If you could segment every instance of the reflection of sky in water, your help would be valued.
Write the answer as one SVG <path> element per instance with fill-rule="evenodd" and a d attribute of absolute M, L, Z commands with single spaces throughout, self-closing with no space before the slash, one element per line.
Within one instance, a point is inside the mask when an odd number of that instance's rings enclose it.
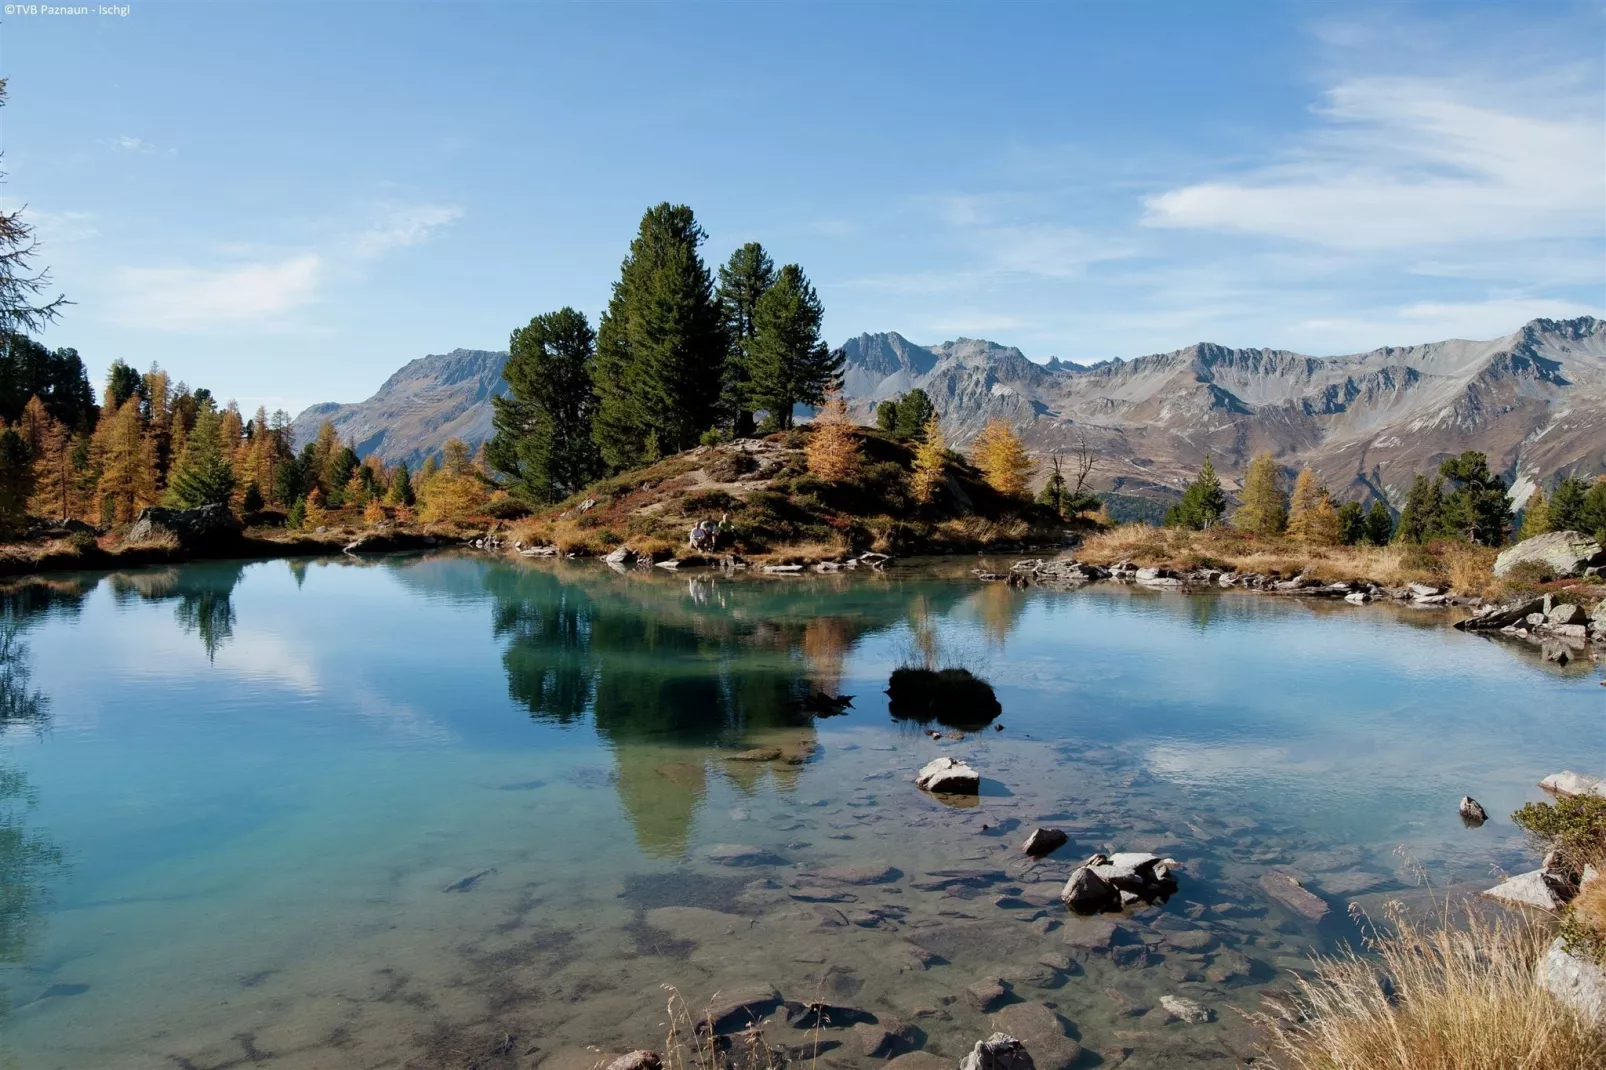
<path fill-rule="evenodd" d="M 0 745 L 0 767 L 21 771 L 37 800 L 25 822 L 64 850 L 25 973 L 0 971 L 19 996 L 82 974 L 111 993 L 139 978 L 182 995 L 248 969 L 263 940 L 335 947 L 379 918 L 421 918 L 441 885 L 487 858 L 559 872 L 629 874 L 735 838 L 760 843 L 752 814 L 783 820 L 795 796 L 857 787 L 876 749 L 909 737 L 887 717 L 886 680 L 897 666 L 963 667 L 993 683 L 1002 710 L 995 748 L 1015 747 L 1049 791 L 1087 748 L 1111 748 L 1213 816 L 1273 818 L 1324 836 L 1381 846 L 1408 840 L 1418 857 L 1442 857 L 1461 833 L 1454 800 L 1473 793 L 1501 823 L 1545 772 L 1606 767 L 1606 694 L 1588 674 L 1567 678 L 1449 628 L 1404 625 L 1387 609 L 1328 609 L 1237 593 L 1189 599 L 1100 586 L 1069 594 L 945 583 L 896 569 L 884 576 L 775 581 L 658 575 L 620 576 L 592 567 L 531 568 L 451 557 L 368 563 L 208 565 L 81 583 L 76 598 L 23 620 L 33 684 L 50 700 L 46 734 L 10 733 Z M 706 748 L 776 747 L 802 758 L 820 744 L 807 766 L 744 766 Z M 817 690 L 855 696 L 845 717 L 814 720 L 805 703 Z M 92 1031 L 112 1007 L 84 995 L 74 1026 Z"/>

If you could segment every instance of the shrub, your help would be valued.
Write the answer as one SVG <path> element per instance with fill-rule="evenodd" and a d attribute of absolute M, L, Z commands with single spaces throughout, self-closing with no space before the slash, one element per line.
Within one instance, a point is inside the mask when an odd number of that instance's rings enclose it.
<path fill-rule="evenodd" d="M 1593 795 L 1562 796 L 1555 803 L 1529 802 L 1512 814 L 1512 820 L 1541 851 L 1556 850 L 1573 872 L 1581 872 L 1584 866 L 1590 864 L 1599 865 L 1606 860 L 1606 798 Z"/>
<path fill-rule="evenodd" d="M 531 515 L 532 510 L 528 504 L 513 497 L 504 491 L 496 491 L 487 502 L 484 509 L 486 515 L 495 519 L 508 520 L 518 519 Z"/>
<path fill-rule="evenodd" d="M 682 512 L 688 516 L 735 511 L 742 506 L 741 500 L 734 497 L 723 490 L 713 489 L 689 495 L 682 500 Z"/>

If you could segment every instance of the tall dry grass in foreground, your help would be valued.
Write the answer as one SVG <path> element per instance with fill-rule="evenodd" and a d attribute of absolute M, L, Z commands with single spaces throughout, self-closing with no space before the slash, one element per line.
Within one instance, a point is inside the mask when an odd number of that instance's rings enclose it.
<path fill-rule="evenodd" d="M 1292 1006 L 1273 1006 L 1273 1012 L 1254 1016 L 1271 1035 L 1268 1054 L 1283 1070 L 1599 1070 L 1606 1065 L 1606 1035 L 1548 994 L 1535 980 L 1534 968 L 1552 936 L 1548 928 L 1533 918 L 1516 914 L 1488 915 L 1469 908 L 1463 919 L 1413 923 L 1397 912 L 1387 934 L 1374 932 L 1367 942 L 1376 958 L 1349 953 L 1316 961 L 1314 977 L 1300 980 Z"/>

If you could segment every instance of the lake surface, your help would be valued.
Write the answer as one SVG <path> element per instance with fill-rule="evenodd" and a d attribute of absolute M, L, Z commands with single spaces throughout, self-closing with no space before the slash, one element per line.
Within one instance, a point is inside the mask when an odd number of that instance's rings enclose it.
<path fill-rule="evenodd" d="M 952 1063 L 992 1026 L 965 988 L 992 977 L 1087 1051 L 1079 1065 L 1234 1066 L 1255 1051 L 1242 1016 L 1317 952 L 1357 934 L 1345 908 L 1458 893 L 1534 863 L 1506 817 L 1550 771 L 1606 767 L 1606 692 L 1592 667 L 1565 672 L 1450 627 L 1444 615 L 1228 593 L 1187 596 L 1103 584 L 1068 593 L 972 583 L 974 559 L 842 577 L 724 577 L 442 556 L 228 564 L 54 577 L 9 588 L 0 640 L 0 874 L 0 1064 L 31 1068 L 520 1067 L 584 1070 L 604 1054 L 663 1044 L 668 984 L 697 1009 L 716 993 L 771 985 L 788 1000 L 846 1007 Z M 1167 903 L 1107 920 L 1069 918 L 1053 899 L 1071 868 L 1095 849 L 1161 850 L 1184 863 L 1180 892 Z M 986 778 L 975 806 L 952 807 L 915 789 L 914 771 L 943 753 L 970 760 Z M 1257 879 L 1272 869 L 1298 874 L 1335 909 L 1316 925 L 1268 899 Z M 821 1029 L 823 1065 L 869 1068 L 868 1030 Z M 1065 828 L 1071 844 L 1034 865 L 1019 846 L 1037 823 Z M 1214 1010 L 1210 1024 L 1166 1023 L 1158 998 L 1183 994 Z M 1455 813 L 1462 793 L 1480 798 L 1495 820 L 1469 831 Z M 797 1051 L 813 1031 L 776 1025 L 765 1040 Z M 923 672 L 960 667 L 986 687 Z M 835 717 L 817 696 L 853 696 Z M 912 686 L 886 694 L 894 670 Z"/>

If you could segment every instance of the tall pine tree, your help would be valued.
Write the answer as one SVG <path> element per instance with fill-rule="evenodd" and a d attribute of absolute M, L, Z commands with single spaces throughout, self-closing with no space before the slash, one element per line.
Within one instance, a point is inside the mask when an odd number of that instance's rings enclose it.
<path fill-rule="evenodd" d="M 487 448 L 487 459 L 494 469 L 507 477 L 512 494 L 533 504 L 556 502 L 583 488 L 601 474 L 602 460 L 592 435 L 596 398 L 590 378 L 596 337 L 584 315 L 570 307 L 533 318 L 528 325 L 512 332 L 509 357 L 503 371 L 510 393 L 494 399 L 494 435 Z"/>
<path fill-rule="evenodd" d="M 606 464 L 620 470 L 695 445 L 704 431 L 715 425 L 720 404 L 726 338 L 720 312 L 714 301 L 711 277 L 698 252 L 705 235 L 689 207 L 662 203 L 645 213 L 599 326 L 592 375 L 598 403 L 592 433 Z"/>
<path fill-rule="evenodd" d="M 756 333 L 755 315 L 758 301 L 775 281 L 776 273 L 773 261 L 759 242 L 748 242 L 735 251 L 727 263 L 719 268 L 719 283 L 716 296 L 720 309 L 728 342 L 721 402 L 724 417 L 730 421 L 733 434 L 737 437 L 751 436 L 755 429 L 751 385 L 752 346 Z"/>
<path fill-rule="evenodd" d="M 1219 524 L 1226 511 L 1227 500 L 1211 459 L 1207 454 L 1196 478 L 1186 489 L 1181 499 L 1168 510 L 1165 519 L 1166 526 L 1204 530 Z"/>
<path fill-rule="evenodd" d="M 790 263 L 781 268 L 772 286 L 760 297 L 755 310 L 755 331 L 751 359 L 751 393 L 755 406 L 767 411 L 769 425 L 783 429 L 791 426 L 795 404 L 816 406 L 823 403 L 828 392 L 837 386 L 845 357 L 840 351 L 832 352 L 820 338 L 824 307 L 800 266 Z"/>
<path fill-rule="evenodd" d="M 1270 452 L 1263 452 L 1253 458 L 1247 471 L 1242 494 L 1242 504 L 1232 519 L 1232 525 L 1240 530 L 1264 536 L 1275 536 L 1281 534 L 1287 526 L 1288 516 L 1287 496 L 1283 488 L 1281 473 Z"/>

